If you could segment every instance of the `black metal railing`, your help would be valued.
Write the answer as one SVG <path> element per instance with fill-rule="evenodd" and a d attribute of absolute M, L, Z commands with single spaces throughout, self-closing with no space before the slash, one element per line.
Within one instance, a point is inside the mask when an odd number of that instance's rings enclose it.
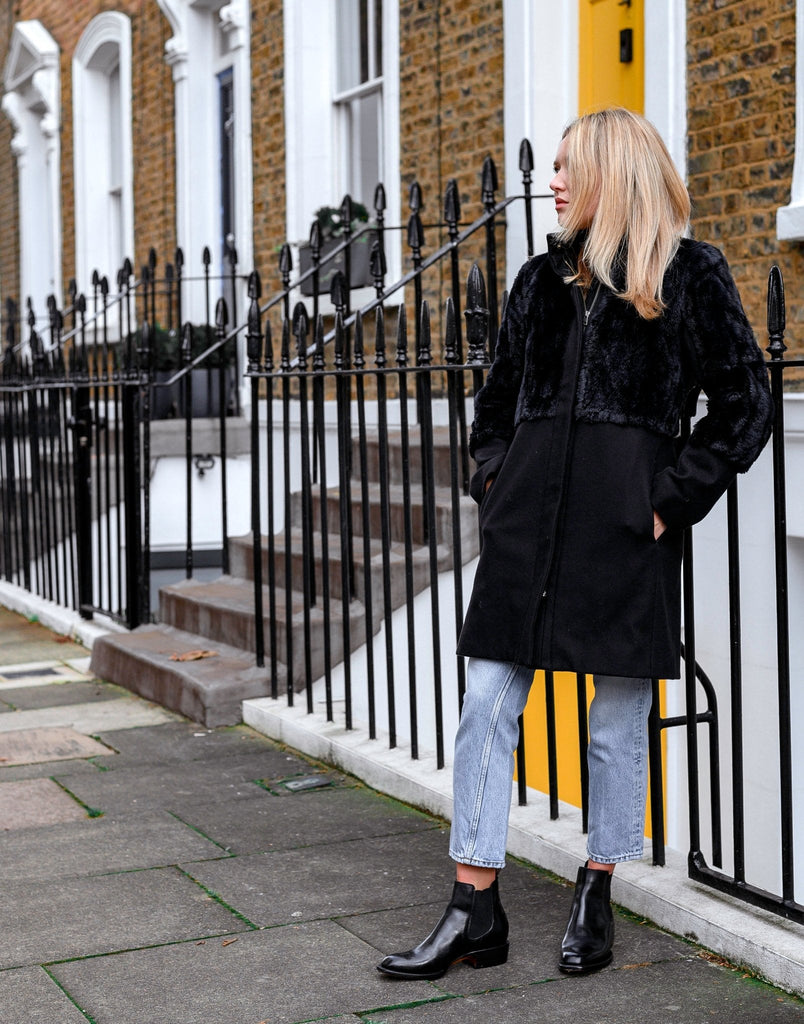
<path fill-rule="evenodd" d="M 373 225 L 353 229 L 346 199 L 344 237 L 325 254 L 314 225 L 307 269 L 295 276 L 289 244 L 279 251 L 279 289 L 264 301 L 257 271 L 244 278 L 232 246 L 225 272 L 213 276 L 207 249 L 198 276 L 189 275 L 180 249 L 160 275 L 154 250 L 136 278 L 128 261 L 117 276 L 115 292 L 96 274 L 88 299 L 72 287 L 63 312 L 51 301 L 44 324 L 30 308 L 23 324 L 13 304 L 6 307 L 0 402 L 1 577 L 88 616 L 101 612 L 131 627 L 150 620 L 151 514 L 149 485 L 155 409 L 161 404 L 184 423 L 185 574 L 192 577 L 196 560 L 192 478 L 197 452 L 194 399 L 202 370 L 202 390 L 212 395 L 222 465 L 226 466 L 230 423 L 248 398 L 252 463 L 251 532 L 247 538 L 230 539 L 225 469 L 219 518 L 222 571 L 253 578 L 256 661 L 269 666 L 273 695 L 314 709 L 319 698 L 328 718 L 410 746 L 412 758 L 432 743 L 439 768 L 445 764 L 444 737 L 457 719 L 464 691 L 464 663 L 451 653 L 463 616 L 465 588 L 478 545 L 475 508 L 468 494 L 470 467 L 467 438 L 471 399 L 485 377 L 505 296 L 498 298 L 497 239 L 513 204 L 521 204 L 532 252 L 530 148 L 522 145 L 523 194 L 497 201 L 495 165 L 487 159 L 481 177 L 483 214 L 461 226 L 457 185 L 448 185 L 437 247 L 425 254 L 421 188 L 411 188 L 407 235 L 409 268 L 398 281 L 386 282 L 384 192 L 377 188 Z M 728 495 L 729 583 L 731 617 L 730 744 L 726 750 L 717 690 L 696 660 L 692 533 L 685 547 L 685 714 L 661 716 L 657 680 L 651 721 L 651 813 L 654 862 L 664 863 L 662 734 L 684 728 L 689 768 L 690 870 L 693 877 L 799 921 L 803 911 L 794 896 L 789 633 L 787 618 L 783 374 L 803 361 L 785 358 L 781 278 L 773 273 L 769 307 L 769 367 L 777 407 L 773 446 L 779 700 L 782 892 L 776 896 L 746 879 L 741 658 L 740 557 L 736 483 Z M 352 310 L 351 255 L 364 230 L 372 232 L 370 267 L 374 297 Z M 546 673 L 547 761 L 551 814 L 560 813 L 554 678 Z M 586 827 L 586 679 L 576 677 L 578 767 Z M 720 762 L 728 763 L 731 783 L 733 868 L 724 870 Z M 174 346 L 174 366 L 157 379 L 157 353 L 162 340 Z M 527 767 L 520 742 L 518 773 L 520 800 L 527 798 Z M 202 288 L 202 313 L 189 316 L 188 288 Z M 321 293 L 322 271 L 339 259 L 328 298 Z M 428 296 L 443 296 L 437 330 Z M 701 835 L 704 813 L 711 838 L 708 864 Z M 709 734 L 704 771 L 699 752 L 700 729 Z M 248 291 L 244 321 L 237 320 L 237 295 Z M 459 280 L 471 263 L 464 305 Z M 245 392 L 236 362 L 245 355 Z M 708 779 L 708 797 L 698 793 L 702 778 Z"/>
<path fill-rule="evenodd" d="M 766 760 L 777 762 L 779 809 L 781 892 L 775 893 L 751 882 L 746 876 L 747 823 L 746 819 L 744 746 L 756 736 L 742 714 L 746 682 L 743 678 L 740 570 L 741 545 L 738 518 L 738 482 L 733 482 L 727 496 L 729 624 L 730 640 L 729 686 L 731 727 L 729 758 L 732 794 L 731 833 L 733 867 L 730 874 L 723 869 L 714 824 L 711 865 L 702 849 L 698 746 L 693 669 L 695 662 L 695 603 L 691 538 L 685 551 L 684 590 L 685 635 L 687 651 L 685 679 L 687 708 L 686 725 L 690 819 L 689 876 L 748 902 L 804 924 L 804 906 L 795 900 L 795 809 L 793 795 L 791 688 L 784 407 L 784 372 L 804 366 L 804 358 L 786 358 L 784 289 L 781 272 L 775 266 L 770 273 L 768 289 L 768 366 L 775 409 L 772 445 L 773 505 L 776 637 L 768 639 L 768 646 L 775 646 L 778 712 L 778 750 L 765 749 Z M 716 805 L 714 796 L 710 802 L 714 816 Z"/>
<path fill-rule="evenodd" d="M 394 340 L 387 339 L 385 310 L 377 307 L 369 343 L 362 314 L 357 313 L 350 332 L 341 299 L 345 283 L 336 278 L 333 289 L 336 306 L 333 346 L 327 347 L 322 316 L 312 326 L 302 304 L 283 325 L 279 368 L 271 365 L 271 333 L 263 331 L 256 290 L 249 319 L 248 352 L 255 430 L 253 478 L 253 558 L 256 606 L 268 606 L 267 635 L 257 614 L 257 659 L 269 658 L 273 694 L 285 693 L 291 704 L 303 689 L 308 710 L 313 708 L 313 682 L 321 677 L 327 716 L 334 715 L 333 666 L 341 671 L 346 726 L 354 725 L 353 651 L 358 646 L 367 662 L 364 699 L 370 737 L 377 737 L 377 687 L 382 687 L 386 712 L 381 727 L 396 745 L 399 706 L 398 677 L 404 674 L 408 737 L 415 757 L 419 746 L 419 666 L 426 646 L 432 681 L 434 735 L 439 766 L 444 764 L 441 651 L 443 640 L 439 577 L 451 573 L 455 629 L 463 618 L 462 567 L 478 553 L 474 506 L 469 494 L 466 418 L 457 412 L 480 381 L 489 356 L 485 347 L 489 316 L 481 273 L 474 268 L 466 312 L 469 361 L 464 359 L 453 301 L 447 301 L 445 346 L 437 355 L 433 352 L 428 304 L 423 302 L 418 340 L 412 348 L 405 305 L 398 307 Z M 416 595 L 428 595 L 427 632 L 416 623 Z M 373 636 L 384 629 L 384 664 L 374 661 Z M 407 637 L 405 657 L 394 655 L 394 637 L 400 627 Z M 452 659 L 460 698 L 463 690 L 463 661 Z M 267 521 L 255 497 L 268 494 Z M 335 423 L 327 425 L 327 409 L 335 412 Z M 269 487 L 260 485 L 264 466 Z M 295 594 L 300 598 L 294 629 Z M 293 465 L 301 472 L 294 483 Z M 393 624 L 398 611 L 403 625 Z"/>
<path fill-rule="evenodd" d="M 392 747 L 398 743 L 400 708 L 406 713 L 404 733 L 414 759 L 419 755 L 422 720 L 427 719 L 439 767 L 443 765 L 445 679 L 450 678 L 452 708 L 460 706 L 464 682 L 463 659 L 445 661 L 463 617 L 463 564 L 475 558 L 473 515 L 469 506 L 466 424 L 457 411 L 479 386 L 487 369 L 490 308 L 479 269 L 475 266 L 466 292 L 467 352 L 461 348 L 454 303 L 447 302 L 442 343 L 432 344 L 428 303 L 423 303 L 413 363 L 404 306 L 398 312 L 394 339 L 388 337 L 383 308 L 348 320 L 335 288 L 337 317 L 329 335 L 299 307 L 284 321 L 281 363 L 275 368 L 262 361 L 270 346 L 261 329 L 259 307 L 254 299 L 249 330 L 249 371 L 255 403 L 262 401 L 264 430 L 255 478 L 256 495 L 265 453 L 281 446 L 283 469 L 268 488 L 268 530 L 263 537 L 263 511 L 255 502 L 253 532 L 255 583 L 259 591 L 267 574 L 268 631 L 257 652 L 269 655 L 274 694 L 293 703 L 300 692 L 309 712 L 314 709 L 319 681 L 327 718 L 340 717 L 349 729 L 365 718 L 369 737 L 384 731 Z M 780 279 L 775 269 L 771 281 L 769 368 L 776 400 L 773 509 L 777 541 L 777 629 L 782 830 L 783 893 L 775 895 L 749 883 L 745 878 L 742 744 L 745 726 L 740 717 L 739 535 L 736 514 L 738 483 L 728 493 L 732 673 L 730 745 L 721 734 L 717 687 L 696 660 L 693 532 L 685 537 L 684 713 L 664 717 L 660 710 L 660 680 L 653 680 L 654 700 L 650 720 L 650 813 L 654 864 L 665 863 L 663 733 L 682 729 L 686 735 L 691 876 L 770 910 L 802 921 L 804 910 L 793 898 L 793 824 L 786 569 L 782 373 L 804 361 L 784 358 L 780 322 Z M 559 791 L 554 678 L 546 672 L 546 756 L 551 815 L 559 816 Z M 587 681 L 577 676 L 577 737 L 584 829 L 587 821 Z M 292 611 L 291 591 L 303 594 L 303 606 L 321 618 L 305 618 L 285 639 L 277 634 L 277 594 L 282 587 L 288 622 Z M 725 809 L 721 801 L 721 763 L 727 764 L 732 786 L 733 873 L 724 871 Z M 334 394 L 337 470 L 330 472 L 323 395 Z M 416 615 L 415 564 L 423 564 L 429 603 L 426 621 Z M 527 800 L 527 767 L 520 741 L 518 772 L 520 802 Z M 444 433 L 439 437 L 432 418 L 434 392 L 444 404 Z M 702 815 L 707 815 L 711 868 L 702 849 Z M 425 417 L 416 425 L 410 411 L 423 390 Z M 366 427 L 367 394 L 377 408 L 374 427 Z M 399 487 L 400 518 L 394 530 L 394 487 Z M 408 649 L 394 648 L 393 637 L 405 631 Z M 395 543 L 404 543 L 397 566 L 389 563 Z M 272 504 L 282 491 L 283 528 Z M 316 627 L 320 620 L 323 650 L 316 661 Z M 335 697 L 332 667 L 338 664 L 341 684 Z M 294 464 L 302 475 L 295 488 L 290 482 Z M 340 630 L 337 656 L 332 653 L 334 629 Z M 399 433 L 389 436 L 389 417 L 399 424 Z M 438 549 L 449 545 L 450 556 L 439 562 Z M 369 642 L 381 626 L 384 642 Z M 378 718 L 377 693 L 382 692 L 382 718 Z M 704 778 L 708 791 L 704 799 L 698 790 Z M 324 343 L 333 335 L 334 351 Z M 341 604 L 346 594 L 351 614 Z"/>
<path fill-rule="evenodd" d="M 7 299 L 2 322 L 5 343 L 1 356 L 3 402 L 10 416 L 26 415 L 24 434 L 6 440 L 2 485 L 6 528 L 0 576 L 86 614 L 103 613 L 131 627 L 151 619 L 151 501 L 149 480 L 153 457 L 153 422 L 164 417 L 184 420 L 185 572 L 192 577 L 196 555 L 193 539 L 193 462 L 208 455 L 196 450 L 193 422 L 200 408 L 218 421 L 218 453 L 225 468 L 229 419 L 240 414 L 243 352 L 247 321 L 238 317 L 238 298 L 257 277 L 241 273 L 235 244 L 227 244 L 226 265 L 213 274 L 209 247 L 203 250 L 199 272 L 191 274 L 181 248 L 163 267 L 153 248 L 136 276 L 130 259 L 124 261 L 113 282 L 96 272 L 86 293 L 71 281 L 64 310 L 50 297 L 44 316 L 27 304 L 24 316 L 15 302 Z M 490 156 L 482 164 L 480 196 L 483 215 L 462 226 L 458 183 L 450 180 L 445 193 L 443 222 L 425 227 L 422 222 L 423 194 L 417 182 L 410 187 L 408 223 L 404 228 L 386 225 L 384 188 L 376 187 L 372 223 L 355 225 L 349 195 L 341 207 L 342 235 L 326 248 L 317 221 L 311 229 L 308 269 L 294 275 L 291 244 L 282 245 L 278 258 L 279 287 L 261 306 L 261 316 L 279 310 L 289 319 L 293 297 L 309 293 L 314 324 L 325 304 L 329 311 L 327 345 L 335 344 L 332 309 L 338 309 L 348 338 L 355 325 L 350 280 L 353 255 L 368 236 L 371 240 L 370 273 L 374 296 L 364 309 L 376 310 L 411 285 L 417 346 L 424 295 L 442 290 L 442 269 L 447 263 L 453 288 L 463 261 L 482 260 L 496 282 L 497 238 L 511 204 L 520 204 L 532 252 L 532 147 L 524 140 L 520 150 L 523 194 L 497 200 L 497 171 Z M 389 232 L 406 233 L 410 270 L 388 283 L 385 240 Z M 229 572 L 227 473 L 222 471 L 219 512 L 220 566 Z M 320 288 L 323 277 L 339 265 L 332 304 Z M 436 230 L 440 244 L 429 254 L 425 252 L 425 231 Z M 41 436 L 43 403 L 50 409 L 48 433 Z M 490 320 L 490 333 L 496 332 L 496 314 Z M 455 329 L 461 334 L 459 309 Z"/>

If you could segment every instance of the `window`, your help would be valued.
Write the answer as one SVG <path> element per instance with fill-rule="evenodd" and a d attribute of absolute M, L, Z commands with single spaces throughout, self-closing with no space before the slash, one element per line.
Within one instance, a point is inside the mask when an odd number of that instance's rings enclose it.
<path fill-rule="evenodd" d="M 314 214 L 323 205 L 338 207 L 346 193 L 372 211 L 375 187 L 381 181 L 387 194 L 387 225 L 400 225 L 402 214 L 399 171 L 400 124 L 399 105 L 399 0 L 305 0 L 283 5 L 284 29 L 287 216 L 287 238 L 301 244 L 308 238 Z M 389 279 L 395 279 L 401 271 L 401 232 L 386 233 L 386 251 Z"/>
<path fill-rule="evenodd" d="M 235 116 L 234 107 L 233 69 L 229 68 L 218 75 L 219 106 L 220 230 L 219 259 L 224 274 L 228 272 L 230 255 L 234 248 L 236 252 L 235 213 L 236 208 L 235 197 L 236 185 L 234 135 Z M 224 295 L 230 312 L 234 309 L 235 296 L 231 292 L 229 277 L 225 277 Z"/>
<path fill-rule="evenodd" d="M 370 208 L 376 184 L 383 180 L 383 23 L 382 0 L 343 0 L 336 23 L 335 106 L 343 191 Z"/>
<path fill-rule="evenodd" d="M 78 43 L 73 60 L 73 97 L 76 249 L 76 277 L 79 289 L 89 293 L 93 270 L 108 278 L 111 290 L 115 290 L 116 274 L 126 257 L 133 258 L 133 194 L 131 112 L 131 51 L 129 18 L 117 12 L 106 12 L 90 22 Z"/>

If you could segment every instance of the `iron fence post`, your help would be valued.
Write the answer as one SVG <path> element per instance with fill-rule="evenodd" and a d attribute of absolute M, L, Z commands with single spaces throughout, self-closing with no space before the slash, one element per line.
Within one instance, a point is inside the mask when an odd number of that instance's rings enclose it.
<path fill-rule="evenodd" d="M 139 381 L 135 374 L 123 382 L 122 390 L 123 464 L 123 484 L 125 508 L 125 592 L 126 596 L 125 619 L 128 628 L 133 629 L 143 623 L 140 590 L 140 574 L 142 570 L 142 525 L 140 479 L 139 410 Z"/>
<path fill-rule="evenodd" d="M 785 903 L 794 904 L 794 847 L 789 631 L 784 423 L 783 361 L 786 348 L 783 339 L 785 328 L 785 304 L 782 274 L 777 266 L 772 266 L 769 276 L 767 318 L 769 341 L 771 390 L 775 406 L 775 416 L 772 440 L 775 536 L 778 697 L 779 702 L 780 786 L 782 857 L 782 895 Z"/>
<path fill-rule="evenodd" d="M 75 516 L 77 567 L 78 611 L 82 618 L 92 619 L 93 589 L 92 514 L 91 501 L 91 427 L 92 415 L 90 389 L 84 385 L 73 389 L 73 405 L 74 475 Z"/>

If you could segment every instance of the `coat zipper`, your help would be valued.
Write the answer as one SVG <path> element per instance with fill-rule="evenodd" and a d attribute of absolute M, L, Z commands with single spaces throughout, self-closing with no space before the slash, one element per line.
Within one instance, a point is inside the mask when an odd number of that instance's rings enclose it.
<path fill-rule="evenodd" d="M 599 281 L 591 303 L 587 310 L 584 292 L 581 290 L 581 299 L 583 306 L 584 313 L 583 322 L 584 328 L 588 325 L 589 319 L 596 303 L 599 294 L 601 289 L 602 282 Z"/>
<path fill-rule="evenodd" d="M 573 417 L 577 382 L 581 362 L 585 329 L 601 288 L 599 283 L 591 305 L 587 311 L 580 288 L 573 288 L 573 301 L 576 307 L 578 331 L 579 335 L 571 380 L 567 382 L 570 386 L 570 404 L 562 464 L 560 468 L 561 482 L 557 501 L 555 518 L 550 540 L 550 545 L 544 573 L 535 592 L 533 611 L 529 616 L 534 628 L 538 620 L 539 610 L 547 596 L 547 585 L 550 575 L 554 558 L 560 518 L 565 498 L 571 446 L 573 433 Z M 535 628 L 531 641 L 535 649 L 536 637 Z"/>

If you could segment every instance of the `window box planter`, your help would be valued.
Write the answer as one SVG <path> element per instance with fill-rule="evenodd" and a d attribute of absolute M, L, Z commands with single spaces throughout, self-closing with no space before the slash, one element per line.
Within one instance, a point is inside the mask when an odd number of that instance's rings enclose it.
<path fill-rule="evenodd" d="M 355 238 L 351 244 L 350 289 L 374 285 L 370 270 L 371 249 L 377 237 L 377 232 L 372 230 Z M 339 271 L 345 273 L 345 249 L 330 261 L 325 263 L 326 257 L 336 249 L 344 240 L 340 237 L 324 240 L 320 247 L 321 259 L 321 268 L 319 274 L 319 294 L 329 294 L 334 274 Z M 302 275 L 312 267 L 311 247 L 305 243 L 299 247 L 300 271 Z M 306 296 L 313 296 L 313 280 L 311 276 L 301 284 L 301 293 Z"/>
<path fill-rule="evenodd" d="M 154 420 L 185 417 L 185 382 L 182 378 L 168 387 L 166 383 L 180 368 L 180 337 L 175 330 L 168 331 L 158 326 L 152 334 L 152 360 L 154 385 L 151 389 L 150 402 L 150 418 Z M 218 372 L 222 353 L 218 352 L 209 358 L 205 364 L 191 371 L 192 381 L 192 417 L 197 418 L 215 417 L 220 415 L 220 402 Z M 233 406 L 233 397 L 236 392 L 236 371 L 234 351 L 227 351 L 224 356 L 225 376 L 225 405 L 227 410 Z M 214 340 L 214 330 L 209 330 L 203 325 L 193 325 L 192 354 L 194 358 L 204 352 Z M 135 338 L 135 344 L 140 345 L 139 330 Z M 230 341 L 228 348 L 233 350 L 234 344 Z"/>

